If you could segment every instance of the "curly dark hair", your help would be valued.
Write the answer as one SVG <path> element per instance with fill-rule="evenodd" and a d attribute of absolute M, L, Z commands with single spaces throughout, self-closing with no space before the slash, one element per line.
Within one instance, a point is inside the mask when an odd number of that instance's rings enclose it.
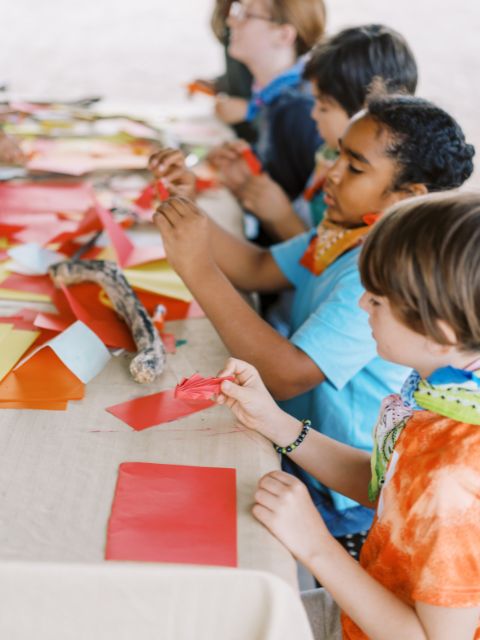
<path fill-rule="evenodd" d="M 368 91 L 374 81 L 380 81 L 386 92 L 397 93 L 402 91 L 413 94 L 417 84 L 417 65 L 413 54 L 408 44 L 401 34 L 386 26 L 379 24 L 370 24 L 345 29 L 315 46 L 304 70 L 304 77 L 314 83 L 321 94 L 335 99 L 350 117 L 364 107 Z"/>
<path fill-rule="evenodd" d="M 387 127 L 391 138 L 386 149 L 388 156 L 394 159 L 399 168 L 392 189 L 399 190 L 408 183 L 423 183 L 430 192 L 449 190 L 460 186 L 472 173 L 475 148 L 466 142 L 463 131 L 454 118 L 440 108 L 428 101 L 414 96 L 398 95 L 371 96 L 367 103 L 367 114 L 382 127 Z"/>

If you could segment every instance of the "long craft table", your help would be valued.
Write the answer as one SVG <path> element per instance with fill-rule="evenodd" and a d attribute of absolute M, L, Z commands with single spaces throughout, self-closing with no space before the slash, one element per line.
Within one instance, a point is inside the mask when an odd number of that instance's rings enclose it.
<path fill-rule="evenodd" d="M 238 554 L 240 568 L 262 570 L 275 574 L 296 589 L 296 570 L 294 561 L 286 550 L 251 514 L 254 491 L 260 477 L 268 471 L 279 468 L 279 460 L 270 443 L 259 435 L 235 429 L 233 416 L 228 409 L 217 406 L 174 422 L 137 432 L 104 410 L 107 406 L 172 387 L 183 377 L 196 372 L 206 376 L 215 375 L 226 362 L 227 352 L 209 321 L 204 318 L 168 323 L 166 329 L 188 342 L 167 358 L 167 368 L 154 384 L 140 386 L 132 380 L 128 371 L 129 354 L 114 356 L 105 369 L 87 385 L 85 399 L 69 403 L 67 411 L 5 410 L 0 411 L 0 561 L 100 563 L 103 559 L 107 523 L 112 502 L 119 463 L 130 461 L 207 466 L 234 467 L 237 471 Z M 201 204 L 221 223 L 238 233 L 241 229 L 241 218 L 223 194 L 214 194 L 202 199 Z M 0 312 L 4 315 L 12 310 L 8 303 Z"/>

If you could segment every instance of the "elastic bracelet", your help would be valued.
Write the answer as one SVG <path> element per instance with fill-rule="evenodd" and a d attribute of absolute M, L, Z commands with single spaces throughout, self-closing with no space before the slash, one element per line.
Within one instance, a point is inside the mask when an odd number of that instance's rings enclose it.
<path fill-rule="evenodd" d="M 311 421 L 307 419 L 302 420 L 303 427 L 299 435 L 295 441 L 289 445 L 285 447 L 281 447 L 273 443 L 273 446 L 277 453 L 284 454 L 290 453 L 298 447 L 302 443 L 311 427 Z"/>

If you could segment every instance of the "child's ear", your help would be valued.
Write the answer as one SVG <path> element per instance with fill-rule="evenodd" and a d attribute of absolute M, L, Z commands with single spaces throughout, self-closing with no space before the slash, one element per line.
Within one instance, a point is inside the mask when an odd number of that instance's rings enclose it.
<path fill-rule="evenodd" d="M 284 46 L 295 46 L 296 39 L 298 34 L 296 28 L 292 25 L 287 23 L 285 24 L 278 25 L 278 35 L 279 33 L 278 43 Z"/>
<path fill-rule="evenodd" d="M 425 195 L 429 192 L 425 184 L 421 183 L 409 183 L 402 189 L 408 193 L 410 197 L 413 197 Z"/>
<path fill-rule="evenodd" d="M 458 340 L 456 334 L 454 330 L 446 321 L 442 320 L 437 320 L 436 324 L 445 337 L 449 344 L 449 346 L 457 346 Z"/>

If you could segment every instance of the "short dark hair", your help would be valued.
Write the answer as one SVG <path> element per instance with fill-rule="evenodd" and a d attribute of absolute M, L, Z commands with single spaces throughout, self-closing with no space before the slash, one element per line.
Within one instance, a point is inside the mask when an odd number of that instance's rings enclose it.
<path fill-rule="evenodd" d="M 473 168 L 474 147 L 466 142 L 462 129 L 452 116 L 429 101 L 414 96 L 398 95 L 385 95 L 370 98 L 367 103 L 366 115 L 370 117 L 382 127 L 388 130 L 390 137 L 386 150 L 388 156 L 395 160 L 399 167 L 391 190 L 399 190 L 409 183 L 423 183 L 429 191 L 441 191 L 458 187 L 471 175 Z"/>
<path fill-rule="evenodd" d="M 360 258 L 360 272 L 363 285 L 368 292 L 388 298 L 394 313 L 402 323 L 418 333 L 431 337 L 438 344 L 450 344 L 437 321 L 442 320 L 454 330 L 460 349 L 476 351 L 480 349 L 480 193 L 463 193 L 435 194 L 403 201 L 392 208 L 374 225 L 363 246 Z"/>
<path fill-rule="evenodd" d="M 314 49 L 304 71 L 304 77 L 314 83 L 321 94 L 335 99 L 350 117 L 364 106 L 368 92 L 374 80 L 379 79 L 387 92 L 398 92 L 402 91 L 413 94 L 417 84 L 417 65 L 413 54 L 405 39 L 396 31 L 383 25 L 371 24 L 342 30 L 337 34 L 319 43 Z"/>

